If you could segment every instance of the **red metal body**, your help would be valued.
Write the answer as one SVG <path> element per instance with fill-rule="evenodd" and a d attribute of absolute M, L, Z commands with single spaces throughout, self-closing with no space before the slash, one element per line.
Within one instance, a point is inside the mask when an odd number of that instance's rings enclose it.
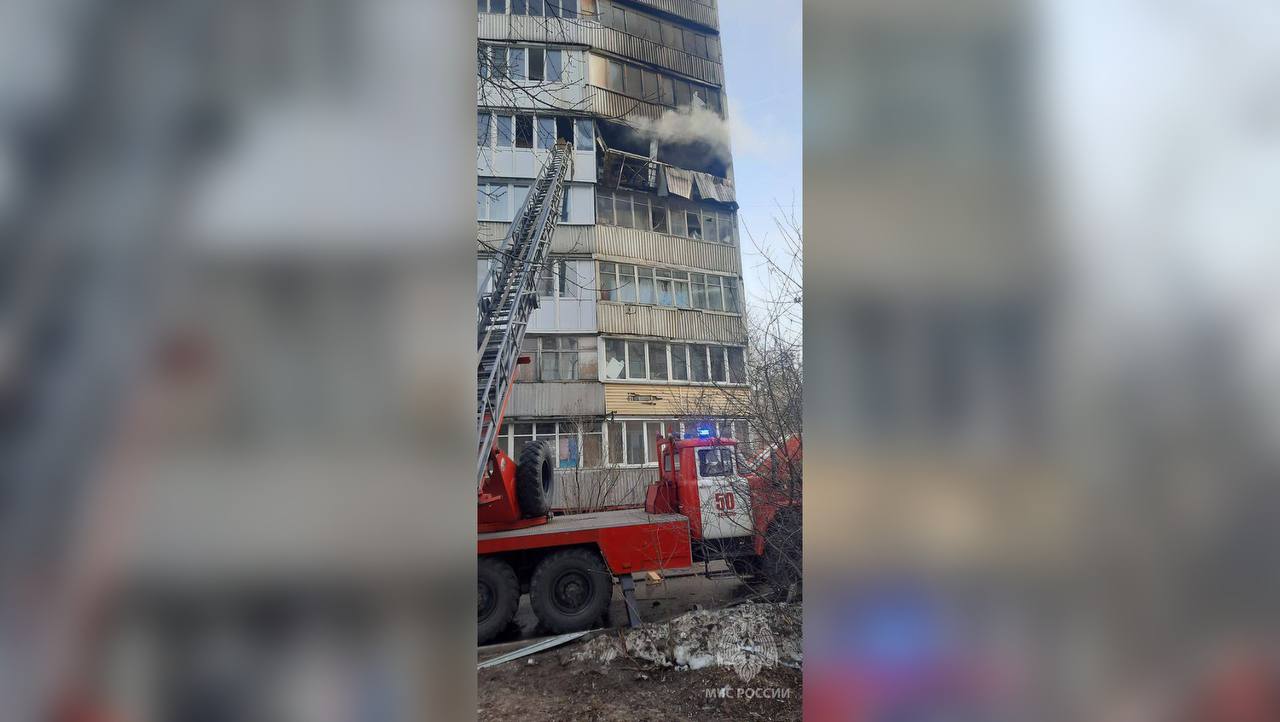
<path fill-rule="evenodd" d="M 693 565 L 689 537 L 689 520 L 681 514 L 666 514 L 652 515 L 638 509 L 623 510 L 552 517 L 549 522 L 533 528 L 509 530 L 478 534 L 478 551 L 479 555 L 580 546 L 589 546 L 598 548 L 613 574 L 683 568 Z"/>
<path fill-rule="evenodd" d="M 516 490 L 516 474 L 517 464 L 504 452 L 495 446 L 490 452 L 489 463 L 478 493 L 478 529 L 482 532 L 499 531 L 505 529 L 520 529 L 547 523 L 549 516 L 525 518 L 519 506 Z M 519 356 L 517 365 L 531 363 L 531 356 Z M 505 400 L 497 422 L 499 426 L 505 413 Z M 515 380 L 514 374 L 511 383 Z"/>
<path fill-rule="evenodd" d="M 784 484 L 782 480 L 799 479 L 803 453 L 802 440 L 798 437 L 791 437 L 785 443 L 771 447 L 760 454 L 751 464 L 751 472 L 746 475 L 753 500 L 754 528 L 759 531 L 767 530 L 777 515 L 785 509 L 802 507 L 802 499 L 799 494 L 801 488 L 799 484 Z M 754 539 L 755 554 L 763 556 L 765 549 L 765 535 L 759 532 Z"/>

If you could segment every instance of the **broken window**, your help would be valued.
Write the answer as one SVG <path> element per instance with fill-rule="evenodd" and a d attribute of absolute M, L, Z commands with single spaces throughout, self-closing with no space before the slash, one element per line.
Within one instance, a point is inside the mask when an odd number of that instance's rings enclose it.
<path fill-rule="evenodd" d="M 605 344 L 605 354 L 606 358 L 605 367 L 605 379 L 622 379 L 625 375 L 625 352 L 624 341 L 617 339 L 606 339 Z"/>
<path fill-rule="evenodd" d="M 659 205 L 655 203 L 651 209 L 651 226 L 653 231 L 664 234 L 668 232 L 667 223 L 667 209 L 663 206 Z"/>
<path fill-rule="evenodd" d="M 477 117 L 477 145 L 480 147 L 488 147 L 491 142 L 492 115 L 485 113 L 480 113 Z"/>
<path fill-rule="evenodd" d="M 649 380 L 667 381 L 667 350 L 665 344 L 655 343 L 648 343 L 649 367 Z"/>
<path fill-rule="evenodd" d="M 564 52 L 556 49 L 549 49 L 545 51 L 545 80 L 552 82 L 559 82 L 563 80 L 564 62 Z"/>
<path fill-rule="evenodd" d="M 566 117 L 557 117 L 555 120 L 557 140 L 563 140 L 572 145 L 574 141 L 574 119 Z"/>
<path fill-rule="evenodd" d="M 714 213 L 709 211 L 702 211 L 702 232 L 707 240 L 715 241 L 718 237 L 716 226 L 716 217 Z"/>
<path fill-rule="evenodd" d="M 533 116 L 529 115 L 517 115 L 515 118 L 515 146 L 518 148 L 533 148 Z"/>
<path fill-rule="evenodd" d="M 702 234 L 701 219 L 697 212 L 685 212 L 688 233 L 688 237 L 695 240 L 702 240 Z"/>
<path fill-rule="evenodd" d="M 539 116 L 537 119 L 537 137 L 538 147 L 544 149 L 550 149 L 554 147 L 556 138 L 556 119 L 553 117 L 543 117 Z"/>
<path fill-rule="evenodd" d="M 502 148 L 508 148 L 512 147 L 514 139 L 514 120 L 513 116 L 495 115 L 497 130 L 497 147 Z"/>
<path fill-rule="evenodd" d="M 545 79 L 545 55 L 543 49 L 539 48 L 532 48 L 527 50 L 528 56 L 528 80 L 541 81 Z"/>
<path fill-rule="evenodd" d="M 587 151 L 594 150 L 594 121 L 587 119 L 579 119 L 575 121 L 576 129 L 576 146 L 578 150 Z"/>

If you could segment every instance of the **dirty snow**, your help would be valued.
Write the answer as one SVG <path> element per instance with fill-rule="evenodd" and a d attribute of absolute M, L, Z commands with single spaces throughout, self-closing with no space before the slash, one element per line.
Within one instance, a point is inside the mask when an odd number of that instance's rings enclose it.
<path fill-rule="evenodd" d="M 778 665 L 798 668 L 802 661 L 801 634 L 801 605 L 797 603 L 754 604 L 749 602 L 724 609 L 692 611 L 664 623 L 645 625 L 637 629 L 621 630 L 594 638 L 563 654 L 562 663 L 592 663 L 607 665 L 621 658 L 644 661 L 663 667 L 697 670 L 712 666 L 733 667 L 741 675 L 751 677 L 762 668 Z"/>

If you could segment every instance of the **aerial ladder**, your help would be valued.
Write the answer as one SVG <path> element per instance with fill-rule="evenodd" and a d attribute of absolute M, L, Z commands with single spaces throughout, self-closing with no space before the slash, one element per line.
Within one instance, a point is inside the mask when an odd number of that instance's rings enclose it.
<path fill-rule="evenodd" d="M 536 282 L 541 269 L 547 264 L 551 241 L 562 212 L 567 179 L 571 176 L 573 164 L 572 145 L 559 140 L 528 193 L 507 234 L 494 252 L 477 296 L 478 367 L 477 372 L 477 478 L 480 530 L 485 531 L 525 527 L 547 522 L 554 465 L 550 450 L 539 444 L 528 444 L 516 462 L 495 445 L 518 366 L 529 359 L 519 354 L 530 319 L 539 304 Z"/>

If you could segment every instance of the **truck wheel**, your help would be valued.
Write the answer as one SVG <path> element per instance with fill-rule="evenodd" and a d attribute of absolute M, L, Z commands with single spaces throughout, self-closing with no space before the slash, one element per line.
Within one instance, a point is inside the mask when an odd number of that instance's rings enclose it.
<path fill-rule="evenodd" d="M 802 527 L 801 518 L 798 513 L 789 510 L 780 512 L 768 529 L 765 539 L 765 546 L 762 562 L 764 575 L 776 593 L 783 595 L 788 594 L 792 586 L 800 582 L 803 558 L 802 547 Z"/>
<path fill-rule="evenodd" d="M 526 443 L 521 452 L 516 473 L 516 484 L 517 498 L 522 516 L 526 518 L 540 517 L 549 514 L 549 500 L 554 480 L 554 470 L 553 455 L 549 446 L 540 442 Z"/>
<path fill-rule="evenodd" d="M 501 559 L 489 557 L 481 557 L 478 561 L 477 571 L 478 583 L 478 643 L 484 643 L 491 639 L 504 629 L 514 617 L 517 609 L 520 593 L 519 583 L 516 574 L 510 565 Z"/>
<path fill-rule="evenodd" d="M 530 586 L 530 599 L 534 612 L 545 626 L 556 634 L 588 629 L 600 618 L 607 608 L 612 596 L 613 577 L 598 553 L 585 549 L 570 549 L 551 554 L 544 558 L 535 569 Z"/>

